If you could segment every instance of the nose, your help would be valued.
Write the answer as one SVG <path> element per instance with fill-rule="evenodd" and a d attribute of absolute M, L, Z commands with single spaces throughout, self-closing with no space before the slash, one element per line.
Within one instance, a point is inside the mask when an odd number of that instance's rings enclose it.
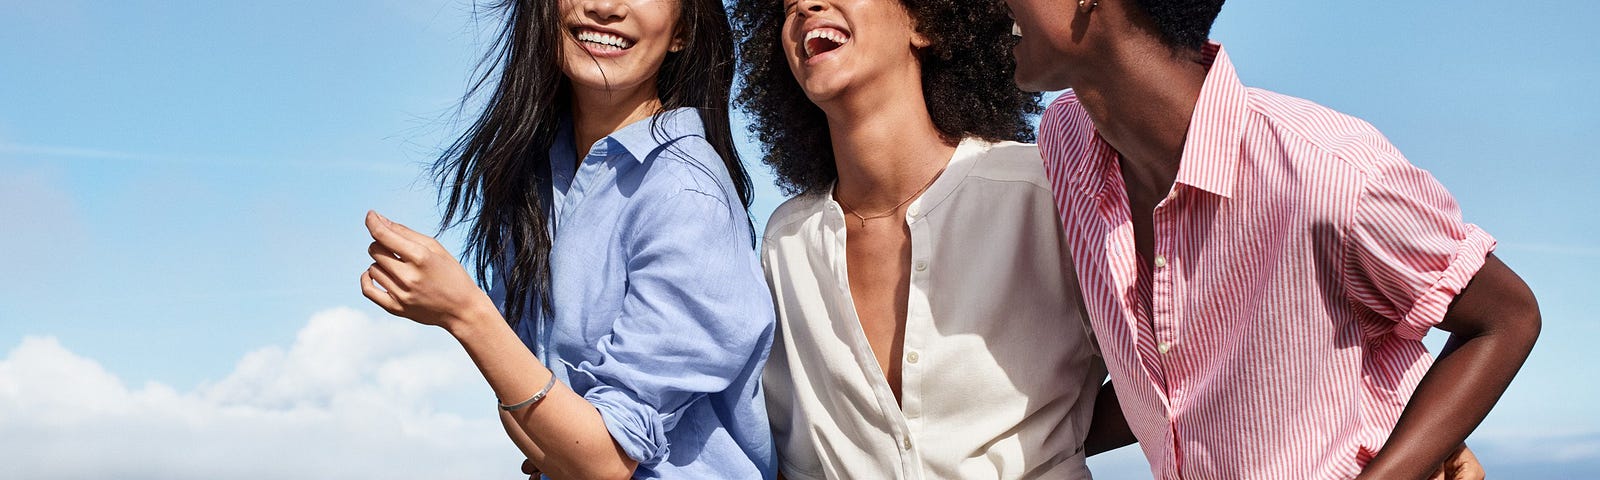
<path fill-rule="evenodd" d="M 626 17 L 628 8 L 626 1 L 618 0 L 585 0 L 582 5 L 585 16 L 602 23 L 619 21 Z"/>
<path fill-rule="evenodd" d="M 829 9 L 827 2 L 820 0 L 801 0 L 797 6 L 797 11 L 807 14 L 815 14 L 823 12 Z"/>

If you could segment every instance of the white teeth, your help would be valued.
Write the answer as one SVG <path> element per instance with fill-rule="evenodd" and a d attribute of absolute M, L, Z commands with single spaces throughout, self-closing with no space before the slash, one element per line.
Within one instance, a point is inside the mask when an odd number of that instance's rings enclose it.
<path fill-rule="evenodd" d="M 821 38 L 831 41 L 841 46 L 849 41 L 849 37 L 839 31 L 829 28 L 821 28 L 808 31 L 803 40 L 802 44 L 807 57 L 813 56 L 814 52 L 812 51 L 810 41 L 814 39 Z"/>
<path fill-rule="evenodd" d="M 592 43 L 614 47 L 621 49 L 626 49 L 631 47 L 632 43 L 619 36 L 607 33 L 585 30 L 580 30 L 577 34 L 577 41 Z"/>
<path fill-rule="evenodd" d="M 1014 23 L 1011 33 L 1013 36 L 1020 37 L 1023 35 L 1019 24 Z"/>

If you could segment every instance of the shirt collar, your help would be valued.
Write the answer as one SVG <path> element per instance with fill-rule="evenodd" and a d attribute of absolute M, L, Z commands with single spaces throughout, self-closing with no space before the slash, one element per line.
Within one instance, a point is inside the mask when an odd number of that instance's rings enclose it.
<path fill-rule="evenodd" d="M 921 215 L 926 215 L 938 206 L 956 190 L 978 162 L 978 158 L 993 148 L 994 144 L 983 139 L 975 137 L 965 137 L 957 146 L 946 166 L 921 194 L 910 203 L 918 210 Z M 831 203 L 838 205 L 833 199 L 837 181 L 834 181 L 810 206 L 813 211 L 821 210 Z"/>
<path fill-rule="evenodd" d="M 661 146 L 687 136 L 703 135 L 703 125 L 696 109 L 684 107 L 666 111 L 657 115 L 631 123 L 604 138 L 591 149 L 591 155 L 599 154 L 608 156 L 623 153 L 640 163 Z M 611 146 L 619 147 L 621 151 L 612 150 Z"/>
<path fill-rule="evenodd" d="M 960 142 L 942 172 L 912 204 L 918 208 L 920 215 L 926 215 L 934 210 L 957 189 L 978 162 L 977 158 L 986 153 L 992 148 L 993 144 L 977 137 L 967 137 Z"/>
<path fill-rule="evenodd" d="M 1209 40 L 1202 50 L 1202 61 L 1206 63 L 1208 70 L 1190 122 L 1175 182 L 1225 197 L 1231 196 L 1240 155 L 1244 123 L 1247 118 L 1247 91 L 1239 79 L 1222 45 Z M 1061 133 L 1068 144 L 1087 144 L 1084 161 L 1073 162 L 1078 166 L 1071 178 L 1080 179 L 1077 184 L 1082 193 L 1092 196 L 1098 195 L 1104 185 L 1093 172 L 1116 171 L 1116 151 L 1101 138 L 1087 115 L 1067 118 Z M 1068 90 L 1063 96 L 1076 94 Z"/>
<path fill-rule="evenodd" d="M 1244 125 L 1248 117 L 1247 90 L 1238 78 L 1234 68 L 1221 44 L 1209 41 L 1203 50 L 1204 60 L 1210 65 L 1190 122 L 1182 154 L 1176 182 L 1224 197 L 1231 197 L 1240 159 Z"/>

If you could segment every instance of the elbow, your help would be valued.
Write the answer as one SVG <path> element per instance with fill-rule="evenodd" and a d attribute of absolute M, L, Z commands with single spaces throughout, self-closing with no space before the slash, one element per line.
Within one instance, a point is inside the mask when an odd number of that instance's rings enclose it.
<path fill-rule="evenodd" d="M 601 480 L 628 480 L 632 478 L 636 468 L 626 465 L 627 462 L 620 462 L 607 468 L 603 472 L 599 472 L 594 476 L 588 478 L 593 478 Z"/>
<path fill-rule="evenodd" d="M 1534 346 L 1542 329 L 1542 316 L 1536 301 L 1531 292 L 1527 292 L 1525 301 L 1520 304 L 1512 324 L 1521 347 L 1530 352 Z"/>
<path fill-rule="evenodd" d="M 594 461 L 582 462 L 576 465 L 566 465 L 567 468 L 563 468 L 564 475 L 549 475 L 553 478 L 584 480 L 628 480 L 632 478 L 635 472 L 636 464 L 629 459 L 624 458 L 619 461 Z"/>

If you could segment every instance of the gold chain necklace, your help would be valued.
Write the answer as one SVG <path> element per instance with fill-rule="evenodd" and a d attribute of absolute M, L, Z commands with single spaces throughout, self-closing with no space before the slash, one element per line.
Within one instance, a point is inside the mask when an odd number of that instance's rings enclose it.
<path fill-rule="evenodd" d="M 883 213 L 864 216 L 858 213 L 841 199 L 835 199 L 846 212 L 858 218 L 860 227 L 864 229 L 866 220 L 884 218 L 894 214 L 903 206 L 916 198 L 932 185 L 942 174 L 943 168 L 934 174 L 927 183 L 911 195 Z"/>

